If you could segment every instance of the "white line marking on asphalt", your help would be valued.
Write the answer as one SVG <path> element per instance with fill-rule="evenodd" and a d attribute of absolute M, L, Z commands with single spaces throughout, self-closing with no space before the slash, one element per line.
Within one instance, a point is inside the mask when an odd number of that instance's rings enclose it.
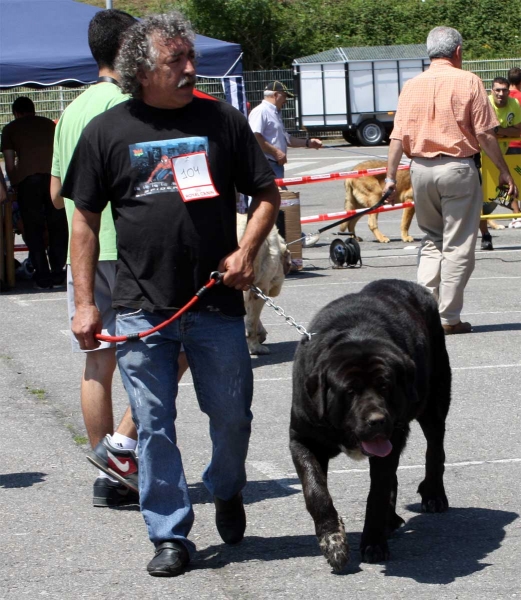
<path fill-rule="evenodd" d="M 485 365 L 462 367 L 453 367 L 451 371 L 468 371 L 472 370 L 495 369 L 510 369 L 520 367 L 521 363 L 514 363 L 512 364 Z M 286 377 L 266 378 L 259 378 L 255 377 L 254 382 L 257 383 L 261 383 L 283 381 L 291 381 L 292 377 L 290 375 Z M 194 385 L 191 383 L 187 383 L 185 384 L 181 383 L 180 386 L 185 385 Z"/>
<path fill-rule="evenodd" d="M 32 299 L 25 296 L 9 296 L 8 299 L 13 302 L 21 306 L 27 306 L 31 303 L 40 302 L 45 302 L 62 301 L 68 298 L 65 296 L 58 296 L 51 298 L 42 298 Z"/>
<path fill-rule="evenodd" d="M 303 166 L 307 167 L 313 164 L 314 164 L 315 161 L 311 162 L 297 162 L 289 164 L 284 165 L 285 172 L 286 171 L 293 170 Z"/>
<path fill-rule="evenodd" d="M 334 163 L 323 167 L 306 171 L 305 175 L 313 175 L 329 173 L 334 173 L 348 169 L 356 164 L 357 160 L 349 157 L 348 159 L 345 159 L 341 162 Z"/>
<path fill-rule="evenodd" d="M 295 156 L 296 160 L 309 161 L 341 160 L 353 159 L 360 160 L 366 159 L 367 160 L 377 160 L 375 159 L 387 160 L 387 156 L 373 155 L 361 154 L 363 155 L 349 154 L 345 154 L 337 156 L 326 155 L 322 154 L 318 154 L 318 155 L 311 158 L 307 158 L 302 156 Z M 286 164 L 292 164 L 290 162 Z"/>
<path fill-rule="evenodd" d="M 494 369 L 505 369 L 516 368 L 521 366 L 520 362 L 513 364 L 488 365 L 471 366 L 465 367 L 453 367 L 451 371 L 463 371 L 471 370 Z"/>
<path fill-rule="evenodd" d="M 351 281 L 345 282 L 347 281 L 341 282 L 326 282 L 303 284 L 299 284 L 293 285 L 289 284 L 285 284 L 283 289 L 285 290 L 287 289 L 307 287 L 322 287 L 342 285 L 345 286 L 355 284 L 365 285 L 370 283 L 372 281 Z"/>
<path fill-rule="evenodd" d="M 521 463 L 521 458 L 512 458 L 510 459 L 484 460 L 482 461 L 465 461 L 453 463 L 446 463 L 445 468 L 454 468 L 472 466 L 480 466 L 490 464 L 504 464 Z M 364 473 L 369 472 L 369 468 L 364 469 L 353 469 L 331 470 L 327 473 L 335 474 L 358 473 Z M 404 465 L 398 467 L 398 470 L 413 470 L 424 469 L 426 465 Z M 295 473 L 291 473 L 286 477 L 294 477 L 298 475 Z"/>
<path fill-rule="evenodd" d="M 472 313 L 470 312 L 464 312 L 465 316 L 486 315 L 500 314 L 504 314 L 521 313 L 521 311 L 509 310 L 505 311 L 497 311 L 477 312 Z"/>
<path fill-rule="evenodd" d="M 482 281 L 482 280 L 486 281 L 491 280 L 512 279 L 521 279 L 521 276 L 490 276 L 488 277 L 473 277 L 472 276 L 468 283 L 472 283 L 472 281 Z"/>
<path fill-rule="evenodd" d="M 258 471 L 268 479 L 272 481 L 281 487 L 288 490 L 293 491 L 302 490 L 302 485 L 298 482 L 291 481 L 298 476 L 294 473 L 291 477 L 291 479 L 274 465 L 273 463 L 261 461 L 248 461 L 248 464 Z"/>
<path fill-rule="evenodd" d="M 356 281 L 348 280 L 350 281 L 338 282 L 326 282 L 298 284 L 290 284 L 286 283 L 284 286 L 284 290 L 288 289 L 306 287 L 321 287 L 341 285 L 345 286 L 355 284 L 368 284 L 372 281 Z M 521 276 L 502 276 L 494 277 L 484 277 L 480 278 L 476 277 L 472 277 L 469 282 L 470 285 L 474 281 L 482 280 L 486 281 L 493 280 L 514 280 L 521 279 Z M 387 258 L 385 257 L 370 257 L 373 258 Z M 409 281 L 413 281 L 412 279 Z"/>
<path fill-rule="evenodd" d="M 292 491 L 297 491 L 302 489 L 301 484 L 294 481 L 298 477 L 297 473 L 292 473 L 286 474 L 279 470 L 273 463 L 258 461 L 248 461 L 249 464 L 267 478 L 283 488 Z M 514 458 L 510 459 L 485 460 L 481 461 L 465 461 L 454 463 L 446 463 L 445 468 L 455 468 L 473 466 L 479 466 L 491 464 L 504 464 L 521 463 L 521 458 Z M 334 474 L 369 473 L 369 468 L 359 469 L 345 469 L 329 470 L 327 474 Z M 398 467 L 398 470 L 421 470 L 425 469 L 425 465 L 404 465 Z"/>

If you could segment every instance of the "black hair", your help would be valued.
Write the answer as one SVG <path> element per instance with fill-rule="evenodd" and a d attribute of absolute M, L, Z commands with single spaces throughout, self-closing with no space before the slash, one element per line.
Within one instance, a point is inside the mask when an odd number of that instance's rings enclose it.
<path fill-rule="evenodd" d="M 499 77 L 494 78 L 493 82 L 492 83 L 492 88 L 496 82 L 500 84 L 509 86 L 509 84 L 508 80 L 504 77 L 499 76 Z"/>
<path fill-rule="evenodd" d="M 12 111 L 14 116 L 14 113 L 25 114 L 35 114 L 35 107 L 33 101 L 29 98 L 24 96 L 20 96 L 13 102 L 12 107 Z"/>
<path fill-rule="evenodd" d="M 514 67 L 509 70 L 508 75 L 508 80 L 510 84 L 510 85 L 519 86 L 521 83 L 521 68 L 517 67 Z"/>
<path fill-rule="evenodd" d="M 113 9 L 99 11 L 90 22 L 88 32 L 88 39 L 90 50 L 99 68 L 108 68 L 113 70 L 115 61 L 122 42 L 123 35 L 129 27 L 135 23 L 136 19 L 124 11 Z"/>

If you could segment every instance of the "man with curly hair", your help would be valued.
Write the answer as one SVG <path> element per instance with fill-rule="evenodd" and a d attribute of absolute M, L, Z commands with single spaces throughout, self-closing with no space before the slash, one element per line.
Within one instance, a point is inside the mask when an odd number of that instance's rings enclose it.
<path fill-rule="evenodd" d="M 212 457 L 202 477 L 215 502 L 217 530 L 226 544 L 241 542 L 247 525 L 241 492 L 246 483 L 245 463 L 251 429 L 253 378 L 244 329 L 243 291 L 253 282 L 253 259 L 274 223 L 281 199 L 271 170 L 244 116 L 228 104 L 194 97 L 195 73 L 194 31 L 181 13 L 147 17 L 129 29 L 117 62 L 122 90 L 133 97 L 93 120 L 84 131 L 70 165 L 63 192 L 75 201 L 71 248 L 77 307 L 72 327 L 82 349 L 94 349 L 99 343 L 95 337 L 102 329 L 92 290 L 98 250 L 97 234 L 101 212 L 110 201 L 116 227 L 119 260 L 113 302 L 118 311 L 117 335 L 126 335 L 151 329 L 186 304 L 216 270 L 222 273 L 222 284 L 212 287 L 192 309 L 166 327 L 141 340 L 117 343 L 117 360 L 130 401 L 138 435 L 140 505 L 156 553 L 147 568 L 152 576 L 177 576 L 185 570 L 196 547 L 188 538 L 194 517 L 176 438 L 177 359 L 181 343 L 185 348 L 201 410 L 209 416 Z M 247 229 L 238 246 L 236 234 L 236 191 L 253 197 Z M 147 181 L 163 155 L 169 158 L 175 179 Z"/>

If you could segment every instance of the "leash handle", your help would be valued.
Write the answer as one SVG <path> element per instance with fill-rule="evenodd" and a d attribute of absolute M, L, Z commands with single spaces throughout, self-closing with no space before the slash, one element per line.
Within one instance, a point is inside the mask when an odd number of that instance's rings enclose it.
<path fill-rule="evenodd" d="M 143 332 L 135 333 L 122 336 L 110 336 L 96 333 L 95 338 L 101 341 L 111 342 L 113 343 L 138 340 L 148 336 L 162 329 L 170 324 L 191 308 L 208 290 L 222 282 L 223 274 L 215 271 L 210 274 L 210 279 L 197 291 L 192 299 L 188 303 L 169 318 L 155 327 Z"/>
<path fill-rule="evenodd" d="M 359 213 L 350 216 L 342 219 L 324 227 L 319 229 L 318 232 L 320 234 L 343 223 L 347 222 L 355 218 L 360 218 L 368 213 L 377 209 L 384 205 L 385 202 L 390 196 L 393 192 L 392 190 L 388 190 L 381 198 L 376 204 Z"/>

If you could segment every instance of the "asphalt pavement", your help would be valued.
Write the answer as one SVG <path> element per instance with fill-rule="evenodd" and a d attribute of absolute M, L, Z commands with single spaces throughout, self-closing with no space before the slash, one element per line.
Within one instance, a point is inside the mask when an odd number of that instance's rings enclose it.
<path fill-rule="evenodd" d="M 495 251 L 476 250 L 476 268 L 467 288 L 463 318 L 473 323 L 473 334 L 446 338 L 453 372 L 452 405 L 447 425 L 445 486 L 451 507 L 447 514 L 422 515 L 416 490 L 423 476 L 425 445 L 420 429 L 415 424 L 400 463 L 397 511 L 407 522 L 390 541 L 391 561 L 374 565 L 361 562 L 358 550 L 369 480 L 367 464 L 340 457 L 330 465 L 329 485 L 337 508 L 344 520 L 352 552 L 351 563 L 343 573 L 334 575 L 320 553 L 288 449 L 292 359 L 299 335 L 268 307 L 263 314 L 271 355 L 252 358 L 255 380 L 253 431 L 247 465 L 249 482 L 244 492 L 248 522 L 246 539 L 236 547 L 223 545 L 214 526 L 214 507 L 200 477 L 211 452 L 207 420 L 198 408 L 189 372 L 182 381 L 178 401 L 178 434 L 196 517 L 191 537 L 199 549 L 188 573 L 174 579 L 150 578 L 145 568 L 153 553 L 139 510 L 92 508 L 92 484 L 97 473 L 84 457 L 88 449 L 79 404 L 79 382 L 84 358 L 69 351 L 65 290 L 35 291 L 27 281 L 0 296 L 0 516 L 0 599 L 40 598 L 69 599 L 159 598 L 228 600 L 235 599 L 367 598 L 378 599 L 494 599 L 521 598 L 521 529 L 519 516 L 521 491 L 521 393 L 517 382 L 521 333 L 519 300 L 521 229 L 492 232 Z M 363 260 L 362 268 L 331 269 L 328 246 L 336 236 L 336 228 L 322 234 L 316 246 L 304 250 L 304 270 L 289 276 L 276 303 L 305 327 L 320 307 L 344 294 L 359 291 L 367 282 L 386 277 L 414 280 L 420 232 L 413 220 L 414 243 L 403 243 L 399 237 L 400 212 L 380 216 L 380 229 L 392 239 L 388 245 L 375 242 L 363 218 L 358 226 Z M 387 149 L 342 147 L 291 151 L 287 176 L 346 170 L 369 155 L 386 157 Z M 343 210 L 343 183 L 338 181 L 299 186 L 303 216 Z M 118 419 L 126 407 L 126 398 L 118 375 L 114 388 L 114 408 Z M 322 223 L 305 225 L 305 232 L 316 231 Z"/>

